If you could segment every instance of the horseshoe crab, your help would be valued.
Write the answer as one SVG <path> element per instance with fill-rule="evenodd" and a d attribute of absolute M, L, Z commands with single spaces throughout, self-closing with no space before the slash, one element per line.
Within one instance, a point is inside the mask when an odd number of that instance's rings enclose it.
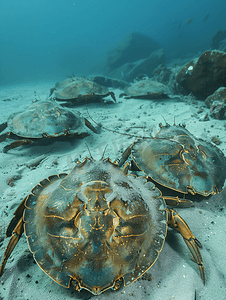
<path fill-rule="evenodd" d="M 116 102 L 116 99 L 114 93 L 109 91 L 108 88 L 97 83 L 87 79 L 83 77 L 73 77 L 67 79 L 62 82 L 56 83 L 55 88 L 54 96 L 56 100 L 65 101 L 70 105 L 75 105 L 79 103 L 94 102 L 103 102 L 106 97 L 110 95 L 112 99 Z"/>
<path fill-rule="evenodd" d="M 66 288 L 73 286 L 76 290 L 85 289 L 97 295 L 111 288 L 116 290 L 122 285 L 127 286 L 139 278 L 155 263 L 164 244 L 168 226 L 179 232 L 182 236 L 199 268 L 202 279 L 205 283 L 204 269 L 201 255 L 199 249 L 200 244 L 194 236 L 185 222 L 174 210 L 166 208 L 166 204 L 159 191 L 152 182 L 147 182 L 145 178 L 126 175 L 126 169 L 121 170 L 116 163 L 112 163 L 110 159 L 102 159 L 98 161 L 86 158 L 82 163 L 78 162 L 71 173 L 55 175 L 41 181 L 32 189 L 30 194 L 23 200 L 15 212 L 14 216 L 7 229 L 6 235 L 11 236 L 0 269 L 0 276 L 2 275 L 8 259 L 24 231 L 30 248 L 36 262 L 43 271 L 56 282 Z"/>
<path fill-rule="evenodd" d="M 125 89 L 125 93 L 120 94 L 119 98 L 120 97 L 125 96 L 125 99 L 132 99 L 130 98 L 137 99 L 145 99 L 150 100 L 167 99 L 169 98 L 168 94 L 170 94 L 170 89 L 165 85 L 161 83 L 148 79 L 144 79 L 134 83 L 129 87 Z"/>
<path fill-rule="evenodd" d="M 12 149 L 20 146 L 34 143 L 44 139 L 49 141 L 56 138 L 61 139 L 67 139 L 71 137 L 82 138 L 89 135 L 87 131 L 87 127 L 97 134 L 97 131 L 88 120 L 82 117 L 79 111 L 73 112 L 56 104 L 54 101 L 46 101 L 42 102 L 37 102 L 32 104 L 27 110 L 12 114 L 8 119 L 8 121 L 0 125 L 0 133 L 8 126 L 10 131 L 0 135 L 0 142 L 6 141 L 6 138 L 17 140 L 8 145 L 3 148 L 3 152 L 6 152 Z"/>
<path fill-rule="evenodd" d="M 182 125 L 174 126 L 160 124 L 160 130 L 153 138 L 145 139 L 139 139 L 126 149 L 119 163 L 121 167 L 132 153 L 132 161 L 131 170 L 141 170 L 162 190 L 162 186 L 182 194 L 199 195 L 206 197 L 220 192 L 225 188 L 226 182 L 226 159 L 222 152 L 217 147 L 212 144 L 195 137 Z M 170 194 L 167 189 L 166 193 Z"/>

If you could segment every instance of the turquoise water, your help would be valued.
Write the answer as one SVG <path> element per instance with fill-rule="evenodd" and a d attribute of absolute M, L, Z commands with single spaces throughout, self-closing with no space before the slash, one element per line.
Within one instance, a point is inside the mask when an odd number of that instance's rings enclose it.
<path fill-rule="evenodd" d="M 198 53 L 209 48 L 213 36 L 221 29 L 225 28 L 225 14 L 226 4 L 225 0 L 213 1 L 196 0 L 185 1 L 177 0 L 171 1 L 167 0 L 153 1 L 147 0 L 133 1 L 105 1 L 101 0 L 95 1 L 90 0 L 44 1 L 30 1 L 26 0 L 20 1 L 14 0 L 10 1 L 2 1 L 1 5 L 0 28 L 0 38 L 1 42 L 0 53 L 0 84 L 12 84 L 16 82 L 26 82 L 48 80 L 61 80 L 72 74 L 77 75 L 86 75 L 103 72 L 108 51 L 113 48 L 131 32 L 139 32 L 156 40 L 165 50 L 165 54 L 168 59 L 184 57 L 188 54 Z M 194 19 L 190 24 L 185 25 L 189 18 Z"/>

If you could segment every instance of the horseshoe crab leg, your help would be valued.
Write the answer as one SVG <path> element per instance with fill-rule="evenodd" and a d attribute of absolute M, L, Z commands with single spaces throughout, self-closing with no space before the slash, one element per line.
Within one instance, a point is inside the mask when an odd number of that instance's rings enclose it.
<path fill-rule="evenodd" d="M 7 145 L 3 148 L 3 152 L 5 153 L 12 149 L 16 148 L 22 145 L 27 145 L 32 144 L 32 140 L 28 139 L 23 139 L 21 140 L 20 140 L 13 142 L 8 145 Z"/>
<path fill-rule="evenodd" d="M 5 251 L 4 256 L 2 263 L 0 267 L 0 278 L 3 274 L 3 272 L 8 259 L 10 256 L 15 247 L 24 231 L 24 227 L 23 214 L 25 207 L 25 203 L 26 197 L 21 203 L 17 209 L 14 214 L 14 216 L 9 225 L 6 232 L 6 237 L 12 236 L 11 237 Z"/>
<path fill-rule="evenodd" d="M 0 133 L 5 130 L 5 129 L 7 126 L 7 122 L 5 122 L 1 124 L 0 127 Z"/>
<path fill-rule="evenodd" d="M 175 206 L 185 208 L 193 207 L 194 205 L 193 201 L 184 199 L 180 199 L 178 196 L 174 197 L 170 196 L 161 196 L 163 197 L 165 201 L 168 206 Z"/>
<path fill-rule="evenodd" d="M 205 284 L 205 276 L 204 271 L 203 262 L 201 254 L 198 247 L 202 247 L 201 243 L 198 241 L 192 233 L 189 227 L 183 219 L 183 218 L 178 215 L 175 211 L 171 209 L 167 209 L 168 217 L 168 226 L 177 231 L 181 234 L 186 244 L 190 251 L 195 262 L 198 264 L 200 273 L 202 279 L 204 284 Z"/>

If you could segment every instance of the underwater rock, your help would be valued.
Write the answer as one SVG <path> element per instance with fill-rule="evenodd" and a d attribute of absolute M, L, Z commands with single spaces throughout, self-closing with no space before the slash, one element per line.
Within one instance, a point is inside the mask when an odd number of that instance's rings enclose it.
<path fill-rule="evenodd" d="M 139 74 L 134 80 L 134 82 L 136 82 L 149 79 L 149 77 L 145 74 Z"/>
<path fill-rule="evenodd" d="M 223 120 L 225 120 L 226 118 L 226 98 L 223 102 L 221 101 L 214 101 L 210 109 L 210 116 L 216 119 Z"/>
<path fill-rule="evenodd" d="M 199 121 L 204 122 L 205 121 L 209 121 L 209 118 L 208 113 L 206 113 L 200 117 L 199 120 Z"/>
<path fill-rule="evenodd" d="M 22 175 L 21 177 L 21 174 L 16 174 L 12 175 L 6 179 L 7 186 L 8 185 L 11 187 L 15 186 L 15 181 L 21 179 Z"/>
<path fill-rule="evenodd" d="M 180 91 L 178 89 L 178 84 L 176 78 L 177 75 L 181 68 L 184 64 L 179 61 L 177 61 L 178 63 L 175 63 L 171 66 L 165 66 L 159 65 L 159 67 L 158 68 L 154 70 L 154 77 L 152 77 L 152 80 L 160 82 L 166 85 L 170 88 L 172 92 L 176 94 L 180 93 Z"/>
<path fill-rule="evenodd" d="M 165 84 L 169 84 L 168 83 L 170 79 L 171 73 L 172 75 L 172 70 L 169 68 L 163 65 L 159 65 L 154 71 L 153 74 L 154 72 L 154 80 Z"/>
<path fill-rule="evenodd" d="M 109 76 L 115 78 L 122 79 L 129 82 L 132 82 L 138 75 L 143 74 L 147 75 L 148 77 L 152 77 L 153 75 L 153 71 L 161 64 L 165 64 L 166 62 L 165 54 L 163 49 L 159 49 L 159 50 L 154 51 L 150 56 L 144 59 L 141 59 L 135 62 L 131 63 L 127 63 L 122 66 L 121 67 L 116 69 L 109 73 Z"/>
<path fill-rule="evenodd" d="M 180 71 L 177 76 L 177 82 L 181 88 L 181 92 L 187 94 L 191 93 L 198 98 L 205 100 L 204 99 L 215 92 L 219 87 L 226 87 L 226 74 L 225 70 L 226 66 L 226 53 L 216 50 L 204 52 L 200 57 L 193 60 L 186 64 Z"/>
<path fill-rule="evenodd" d="M 226 89 L 225 87 L 221 87 L 218 89 L 211 95 L 206 98 L 205 103 L 208 108 L 210 108 L 214 101 L 222 101 L 222 103 L 225 99 L 226 101 Z"/>
<path fill-rule="evenodd" d="M 112 88 L 117 88 L 124 89 L 124 88 L 129 86 L 128 82 L 126 82 L 122 80 L 115 79 L 103 76 L 96 76 L 93 78 L 91 78 L 92 81 L 99 84 L 99 85 Z"/>
<path fill-rule="evenodd" d="M 217 145 L 220 145 L 222 142 L 219 137 L 220 136 L 212 136 L 211 139 L 212 142 Z"/>
<path fill-rule="evenodd" d="M 225 52 L 226 52 L 226 39 L 225 39 L 221 41 L 219 46 L 219 50 Z"/>
<path fill-rule="evenodd" d="M 146 58 L 154 51 L 160 48 L 160 45 L 154 40 L 150 37 L 147 36 L 140 33 L 130 33 L 126 39 L 122 42 L 117 45 L 116 45 L 115 49 L 111 50 L 109 53 L 106 64 L 106 67 L 108 71 L 109 72 L 127 63 L 130 63 L 136 61 L 140 59 Z"/>
<path fill-rule="evenodd" d="M 211 46 L 212 49 L 215 49 L 220 50 L 220 45 L 221 41 L 225 40 L 226 38 L 226 29 L 224 30 L 219 30 L 212 39 Z"/>

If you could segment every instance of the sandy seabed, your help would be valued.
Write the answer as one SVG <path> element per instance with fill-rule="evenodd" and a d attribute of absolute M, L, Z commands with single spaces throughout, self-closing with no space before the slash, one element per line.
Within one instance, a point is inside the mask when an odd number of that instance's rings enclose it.
<path fill-rule="evenodd" d="M 57 284 L 42 271 L 34 262 L 27 245 L 26 237 L 23 235 L 8 261 L 3 275 L 0 279 L 0 299 L 27 299 L 31 300 L 46 299 L 89 299 L 98 297 L 98 299 L 143 299 L 166 300 L 194 300 L 196 295 L 196 300 L 226 300 L 226 232 L 225 228 L 226 218 L 226 189 L 222 193 L 210 197 L 199 202 L 195 202 L 195 207 L 176 210 L 186 220 L 193 233 L 203 245 L 201 252 L 204 264 L 206 279 L 205 287 L 200 277 L 198 266 L 191 259 L 191 255 L 182 238 L 178 233 L 169 230 L 164 246 L 156 263 L 147 273 L 151 275 L 152 281 L 141 278 L 129 286 L 114 292 L 109 290 L 99 296 L 95 296 L 84 290 L 78 293 L 72 289 L 66 289 Z M 2 258 L 9 239 L 2 240 L 8 224 L 12 218 L 15 210 L 22 200 L 39 181 L 51 175 L 64 172 L 69 173 L 75 164 L 76 159 L 82 160 L 90 155 L 86 145 L 87 144 L 94 159 L 99 160 L 102 156 L 107 143 L 108 145 L 103 156 L 110 157 L 112 161 L 120 157 L 124 149 L 130 145 L 134 138 L 101 129 L 99 134 L 90 133 L 87 138 L 64 142 L 57 141 L 48 145 L 41 145 L 23 146 L 11 150 L 7 153 L 2 152 L 3 147 L 8 144 L 9 140 L 4 141 L 0 145 L 0 237 L 2 241 L 0 245 L 0 260 Z M 164 118 L 170 124 L 174 124 L 174 116 L 177 123 L 185 123 L 187 129 L 196 136 L 210 142 L 212 136 L 218 136 L 222 144 L 218 146 L 226 156 L 226 139 L 224 121 L 213 119 L 203 122 L 201 117 L 209 111 L 205 106 L 204 102 L 183 97 L 176 97 L 162 101 L 126 99 L 119 98 L 120 90 L 115 90 L 117 102 L 112 104 L 96 103 L 87 105 L 90 115 L 104 126 L 110 129 L 142 136 L 159 132 L 159 122 L 164 123 Z M 48 97 L 50 88 L 54 86 L 55 82 L 0 87 L 0 123 L 5 122 L 12 113 L 24 110 L 36 99 L 45 101 Z M 88 117 L 85 104 L 71 109 L 80 111 L 84 117 Z M 33 162 L 39 157 L 41 161 L 37 164 Z M 10 186 L 10 178 L 16 178 Z M 200 107 L 204 108 L 199 114 Z"/>

